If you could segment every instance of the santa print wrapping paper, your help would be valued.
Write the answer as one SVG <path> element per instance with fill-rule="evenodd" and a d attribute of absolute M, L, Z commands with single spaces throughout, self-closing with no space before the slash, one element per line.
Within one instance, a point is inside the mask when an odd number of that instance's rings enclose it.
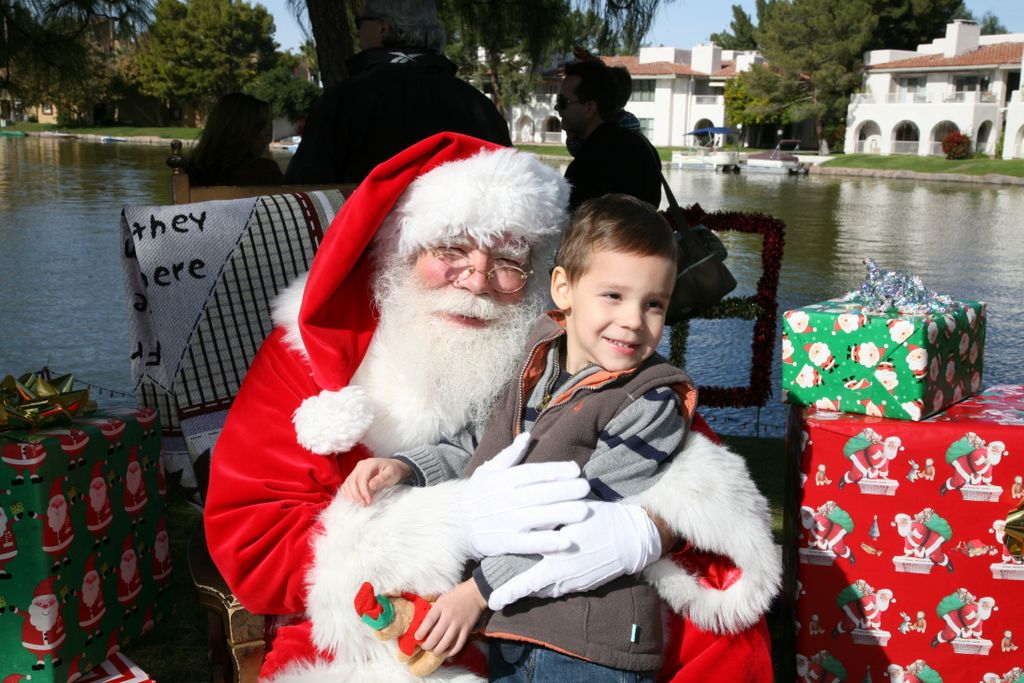
<path fill-rule="evenodd" d="M 0 434 L 0 680 L 12 675 L 31 675 L 31 683 L 75 681 L 130 641 L 145 632 L 173 609 L 170 548 L 164 515 L 166 490 L 160 457 L 160 431 L 156 412 L 148 408 L 132 408 L 79 417 L 72 423 L 32 431 L 10 430 Z"/>
<path fill-rule="evenodd" d="M 785 312 L 781 348 L 783 400 L 793 404 L 905 420 L 919 420 L 973 394 L 981 386 L 986 325 L 986 305 L 980 302 L 964 301 L 945 314 L 879 314 L 866 312 L 861 304 L 835 299 Z"/>
<path fill-rule="evenodd" d="M 789 594 L 794 603 L 798 681 L 997 683 L 1018 681 L 1024 674 L 1024 563 L 1005 551 L 1003 527 L 1008 512 L 1024 498 L 1024 386 L 995 386 L 925 421 L 911 422 L 793 407 L 787 441 L 793 492 L 787 499 L 787 525 Z"/>

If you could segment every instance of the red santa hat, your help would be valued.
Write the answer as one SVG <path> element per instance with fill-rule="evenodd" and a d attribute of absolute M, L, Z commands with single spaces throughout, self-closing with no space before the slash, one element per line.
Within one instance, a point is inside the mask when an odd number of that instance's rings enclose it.
<path fill-rule="evenodd" d="M 7 676 L 3 679 L 3 683 L 18 683 L 23 680 L 31 680 L 31 675 L 15 673 Z"/>
<path fill-rule="evenodd" d="M 94 465 L 90 479 L 90 483 L 94 480 L 98 478 L 103 479 L 103 473 L 102 471 L 104 462 L 98 460 Z"/>
<path fill-rule="evenodd" d="M 47 501 L 52 501 L 56 497 L 64 497 L 63 490 L 64 477 L 59 477 L 52 483 L 50 491 L 50 495 Z"/>
<path fill-rule="evenodd" d="M 124 540 L 122 546 L 122 557 L 125 552 L 130 551 L 134 552 L 133 541 L 133 535 L 129 533 Z"/>
<path fill-rule="evenodd" d="M 55 580 L 54 576 L 39 582 L 36 587 L 33 595 L 33 599 L 37 599 L 41 597 L 48 596 L 56 597 L 56 593 L 54 588 Z"/>
<path fill-rule="evenodd" d="M 95 553 L 88 555 L 84 568 L 83 573 L 83 578 L 92 572 L 96 571 L 95 562 L 96 564 L 96 558 Z"/>
<path fill-rule="evenodd" d="M 293 417 L 299 443 L 316 454 L 346 452 L 362 438 L 372 421 L 372 410 L 361 388 L 347 386 L 367 351 L 377 324 L 370 285 L 379 259 L 365 257 L 372 242 L 377 253 L 409 256 L 430 245 L 469 238 L 487 246 L 502 236 L 532 244 L 558 235 L 567 217 L 569 187 L 557 171 L 531 155 L 460 134 L 440 133 L 417 143 L 375 168 L 346 202 L 333 221 L 312 264 L 298 313 L 298 331 L 321 394 L 306 399 Z"/>

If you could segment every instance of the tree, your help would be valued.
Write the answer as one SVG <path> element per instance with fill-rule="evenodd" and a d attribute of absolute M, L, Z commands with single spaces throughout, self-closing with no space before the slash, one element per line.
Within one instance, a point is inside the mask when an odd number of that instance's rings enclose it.
<path fill-rule="evenodd" d="M 276 45 L 272 36 L 274 28 L 272 17 L 262 5 L 252 6 L 242 0 L 190 0 L 187 4 L 174 0 L 157 0 L 154 20 L 149 30 L 141 36 L 135 58 L 138 68 L 138 83 L 142 92 L 167 101 L 175 99 L 191 105 L 204 113 L 221 95 L 242 90 L 244 85 L 255 80 L 260 73 L 273 67 L 276 61 Z"/>
<path fill-rule="evenodd" d="M 244 88 L 244 92 L 269 103 L 274 116 L 283 116 L 293 121 L 305 116 L 321 92 L 320 87 L 304 78 L 296 78 L 295 73 L 302 61 L 300 57 L 286 53 L 278 54 L 278 64 L 272 69 L 263 73 L 253 82 Z"/>
<path fill-rule="evenodd" d="M 945 26 L 957 16 L 964 9 L 962 0 L 870 0 L 870 11 L 877 19 L 877 26 L 865 49 L 893 49 L 914 50 L 918 44 L 929 43 L 933 40 L 944 35 Z"/>
<path fill-rule="evenodd" d="M 0 0 L 0 89 L 6 89 L 23 99 L 39 93 L 43 83 L 57 91 L 65 87 L 74 87 L 85 81 L 93 65 L 95 32 L 105 28 L 111 38 L 130 36 L 145 26 L 149 18 L 149 0 L 76 0 L 72 2 L 46 2 L 42 0 Z"/>
<path fill-rule="evenodd" d="M 725 31 L 710 34 L 710 41 L 724 49 L 737 50 L 752 50 L 757 48 L 756 29 L 751 17 L 746 12 L 741 5 L 732 5 L 733 19 L 730 25 L 731 32 Z M 759 7 L 763 4 L 764 0 L 759 0 Z"/>
<path fill-rule="evenodd" d="M 845 117 L 850 93 L 859 85 L 862 54 L 871 41 L 876 22 L 869 0 L 793 0 L 772 3 L 762 21 L 759 33 L 761 48 L 771 68 L 762 70 L 760 83 L 763 90 L 751 93 L 755 97 L 761 96 L 779 104 L 790 121 L 814 119 L 817 139 L 839 144 L 838 135 Z"/>
<path fill-rule="evenodd" d="M 982 35 L 993 35 L 1009 33 L 1009 30 L 994 13 L 990 11 L 986 11 L 979 21 L 970 10 L 964 7 L 952 18 L 957 19 L 964 19 L 977 22 L 980 26 L 980 31 Z"/>
<path fill-rule="evenodd" d="M 636 51 L 649 30 L 658 7 L 674 0 L 486 0 L 439 0 L 439 8 L 448 31 L 461 33 L 454 42 L 462 44 L 465 52 L 474 41 L 490 53 L 490 47 L 498 47 L 499 60 L 502 50 L 522 49 L 519 54 L 528 55 L 533 64 L 550 49 L 553 38 L 559 34 L 571 10 L 591 12 L 604 19 L 594 40 L 597 50 L 606 53 L 619 47 L 631 53 Z M 362 7 L 362 0 L 288 0 L 289 7 L 299 19 L 307 15 L 316 45 L 323 84 L 327 87 L 348 77 L 344 61 L 356 52 L 354 18 Z M 514 32 L 504 36 L 497 36 L 500 27 L 511 28 Z M 553 6 L 561 6 L 560 14 L 551 11 Z"/>

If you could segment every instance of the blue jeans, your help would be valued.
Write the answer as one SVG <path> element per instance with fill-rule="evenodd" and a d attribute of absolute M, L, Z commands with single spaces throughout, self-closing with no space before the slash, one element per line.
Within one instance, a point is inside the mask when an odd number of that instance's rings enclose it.
<path fill-rule="evenodd" d="M 530 643 L 497 639 L 491 639 L 488 644 L 489 680 L 496 683 L 654 683 L 654 672 L 636 672 L 611 668 L 566 655 L 544 647 Z"/>

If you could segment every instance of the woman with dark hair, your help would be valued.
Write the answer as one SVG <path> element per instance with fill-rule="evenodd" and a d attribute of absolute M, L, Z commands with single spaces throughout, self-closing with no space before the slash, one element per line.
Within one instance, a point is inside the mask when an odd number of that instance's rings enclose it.
<path fill-rule="evenodd" d="M 211 111 L 199 140 L 190 154 L 187 169 L 192 184 L 199 186 L 238 185 L 248 186 L 261 185 L 282 185 L 283 173 L 275 160 L 265 157 L 272 135 L 272 127 L 269 103 L 243 93 L 230 93 L 221 97 Z"/>

